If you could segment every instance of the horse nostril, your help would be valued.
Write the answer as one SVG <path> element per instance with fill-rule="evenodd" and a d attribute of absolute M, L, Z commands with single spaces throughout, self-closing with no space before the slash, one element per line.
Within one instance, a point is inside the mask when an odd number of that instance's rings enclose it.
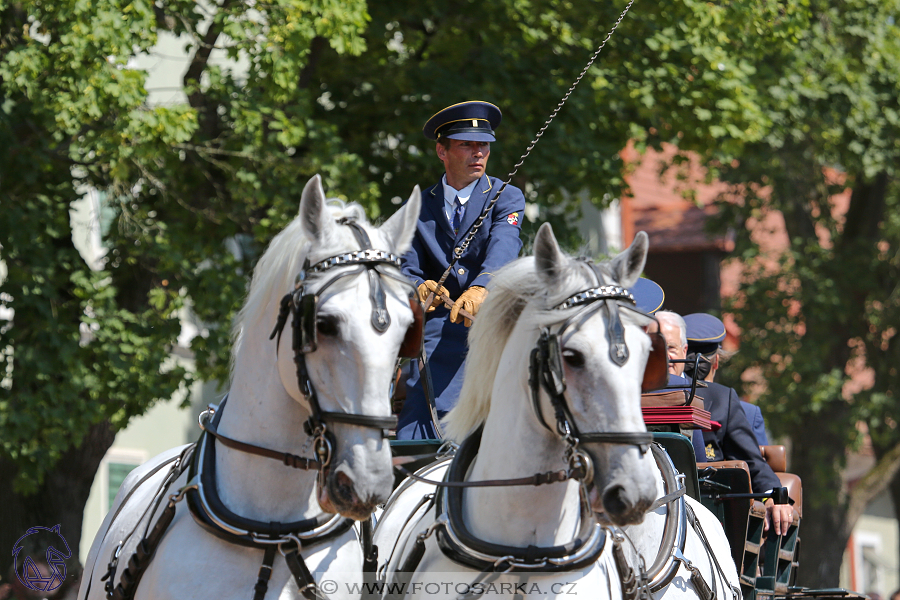
<path fill-rule="evenodd" d="M 632 504 L 629 500 L 627 492 L 623 485 L 611 485 L 603 493 L 602 498 L 602 502 L 604 509 L 608 514 L 617 516 L 626 514 L 631 508 Z"/>
<path fill-rule="evenodd" d="M 359 502 L 354 489 L 354 483 L 346 473 L 340 471 L 335 474 L 332 486 L 332 490 L 338 501 L 345 504 L 353 504 Z"/>

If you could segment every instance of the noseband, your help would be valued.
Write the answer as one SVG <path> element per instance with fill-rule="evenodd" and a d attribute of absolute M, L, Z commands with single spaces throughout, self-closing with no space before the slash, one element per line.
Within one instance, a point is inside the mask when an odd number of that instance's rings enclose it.
<path fill-rule="evenodd" d="M 653 438 L 650 432 L 583 432 L 579 431 L 565 397 L 566 385 L 563 366 L 560 341 L 564 333 L 576 319 L 582 319 L 605 306 L 609 316 L 607 327 L 610 344 L 610 359 L 621 367 L 629 360 L 630 355 L 625 338 L 625 331 L 619 315 L 619 307 L 626 307 L 637 312 L 633 295 L 626 288 L 612 285 L 602 285 L 575 294 L 553 308 L 560 311 L 581 306 L 588 306 L 568 317 L 554 334 L 547 328 L 542 328 L 536 347 L 532 350 L 529 369 L 529 382 L 532 393 L 532 407 L 541 425 L 564 439 L 567 445 L 567 457 L 570 468 L 583 467 L 588 474 L 592 472 L 592 460 L 578 448 L 580 443 L 597 443 L 635 445 L 644 453 L 649 448 Z M 540 403 L 540 388 L 546 391 L 555 414 L 556 425 L 555 430 L 549 426 L 543 415 Z M 654 338 L 653 353 L 658 351 L 658 343 Z M 582 481 L 591 481 L 588 476 Z M 665 352 L 664 342 L 661 350 Z"/>

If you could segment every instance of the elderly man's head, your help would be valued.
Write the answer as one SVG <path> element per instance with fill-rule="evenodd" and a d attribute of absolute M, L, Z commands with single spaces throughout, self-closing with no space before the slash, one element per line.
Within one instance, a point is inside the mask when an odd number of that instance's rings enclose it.
<path fill-rule="evenodd" d="M 667 348 L 667 353 L 670 360 L 681 360 L 685 359 L 687 352 L 687 347 L 686 326 L 684 320 L 679 314 L 669 311 L 660 311 L 655 314 L 660 324 L 660 330 L 666 340 Z M 684 370 L 684 363 L 675 363 L 669 362 L 669 373 L 676 375 L 681 376 Z"/>

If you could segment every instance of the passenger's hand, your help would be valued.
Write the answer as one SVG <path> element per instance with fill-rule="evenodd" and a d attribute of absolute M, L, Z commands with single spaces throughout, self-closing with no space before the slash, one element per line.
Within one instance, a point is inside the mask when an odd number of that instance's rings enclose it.
<path fill-rule="evenodd" d="M 793 520 L 793 507 L 789 504 L 777 504 L 770 498 L 765 502 L 766 510 L 766 519 L 764 525 L 764 531 L 770 530 L 770 524 L 773 526 L 775 534 L 780 535 L 786 533 Z"/>
<path fill-rule="evenodd" d="M 460 308 L 465 310 L 474 317 L 477 313 L 488 292 L 484 287 L 478 286 L 473 286 L 464 291 L 460 296 L 451 309 L 450 316 L 451 322 L 456 323 L 463 322 L 467 328 L 473 324 L 471 319 L 459 316 Z"/>
<path fill-rule="evenodd" d="M 427 280 L 418 286 L 417 293 L 420 303 L 424 304 L 428 297 L 432 292 L 434 295 L 430 306 L 425 307 L 426 312 L 431 312 L 438 306 L 442 305 L 441 295 L 449 295 L 447 289 L 442 285 L 438 290 L 438 286 L 436 282 L 432 280 Z"/>

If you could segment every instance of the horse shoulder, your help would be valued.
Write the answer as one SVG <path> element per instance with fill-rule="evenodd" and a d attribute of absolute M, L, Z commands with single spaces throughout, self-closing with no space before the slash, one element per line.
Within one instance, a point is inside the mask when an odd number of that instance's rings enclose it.
<path fill-rule="evenodd" d="M 169 468 L 188 445 L 184 445 L 167 450 L 132 470 L 125 478 L 109 510 L 97 532 L 84 565 L 84 573 L 77 599 L 82 600 L 89 598 L 106 598 L 100 577 L 104 576 L 113 549 L 135 526 L 157 490 L 169 472 Z M 134 548 L 123 548 L 120 555 L 128 557 Z"/>

